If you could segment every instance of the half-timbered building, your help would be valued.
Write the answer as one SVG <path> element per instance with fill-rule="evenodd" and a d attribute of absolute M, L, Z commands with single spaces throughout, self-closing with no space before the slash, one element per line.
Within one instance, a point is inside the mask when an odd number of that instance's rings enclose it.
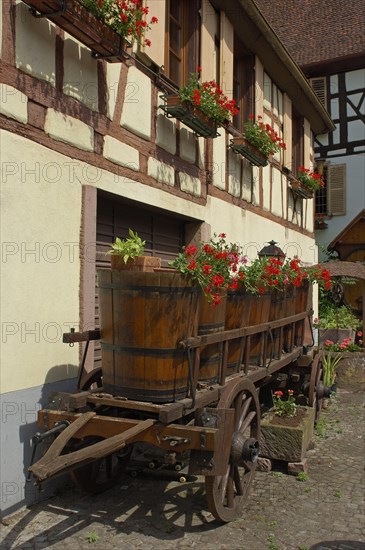
<path fill-rule="evenodd" d="M 108 266 L 107 249 L 116 236 L 124 237 L 131 227 L 146 241 L 147 253 L 162 257 L 164 265 L 180 251 L 182 245 L 223 231 L 229 240 L 241 243 L 250 259 L 273 238 L 289 256 L 299 255 L 308 264 L 318 261 L 314 237 L 314 201 L 294 193 L 291 184 L 295 165 L 314 166 L 314 136 L 326 152 L 331 139 L 323 137 L 334 128 L 330 116 L 295 62 L 252 0 L 149 0 L 150 15 L 159 19 L 150 32 L 151 47 L 124 46 L 104 27 L 76 17 L 79 11 L 78 1 L 38 0 L 4 0 L 0 13 L 1 83 L 0 125 L 2 157 L 2 364 L 1 373 L 2 439 L 1 498 L 4 514 L 40 497 L 34 486 L 24 482 L 31 455 L 30 437 L 36 432 L 36 413 L 54 391 L 74 390 L 81 349 L 62 344 L 62 333 L 74 328 L 84 330 L 98 325 L 98 302 L 95 284 L 97 266 Z M 240 107 L 239 115 L 209 138 L 164 110 L 166 98 L 182 85 L 199 64 L 202 79 L 218 81 L 228 97 L 236 99 Z M 267 166 L 259 166 L 231 147 L 232 139 L 239 136 L 251 112 L 271 124 L 286 143 L 286 150 L 270 157 Z M 358 68 L 353 69 L 351 89 L 356 112 Z M 100 352 L 95 348 L 95 363 L 100 362 Z"/>

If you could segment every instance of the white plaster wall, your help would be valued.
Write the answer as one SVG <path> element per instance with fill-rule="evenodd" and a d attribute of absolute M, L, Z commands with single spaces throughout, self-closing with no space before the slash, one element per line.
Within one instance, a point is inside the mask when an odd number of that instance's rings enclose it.
<path fill-rule="evenodd" d="M 81 102 L 94 111 L 98 111 L 98 87 L 97 60 L 92 57 L 90 50 L 81 43 L 65 32 L 64 49 L 64 73 L 63 92 Z"/>
<path fill-rule="evenodd" d="M 225 132 L 223 130 L 220 136 L 213 140 L 213 165 L 212 169 L 213 173 L 213 185 L 221 189 L 225 189 L 226 162 Z"/>
<path fill-rule="evenodd" d="M 119 83 L 120 79 L 121 67 L 121 63 L 107 63 L 106 65 L 107 69 L 106 73 L 107 89 L 107 114 L 108 118 L 113 119 L 118 95 Z"/>
<path fill-rule="evenodd" d="M 245 159 L 243 157 L 242 164 L 242 198 L 248 202 L 251 202 L 252 198 L 252 171 L 250 163 Z"/>
<path fill-rule="evenodd" d="M 364 89 L 365 85 L 365 70 L 364 68 L 356 70 L 347 72 L 345 77 L 346 83 L 346 90 L 349 91 L 357 89 Z"/>
<path fill-rule="evenodd" d="M 72 323 L 77 328 L 79 320 L 79 280 L 80 276 L 79 245 L 81 207 L 81 181 L 70 177 L 70 159 L 17 135 L 2 130 L 1 134 L 3 182 L 1 188 L 2 285 L 1 317 L 2 321 L 1 372 L 1 392 L 8 392 L 76 376 L 78 360 L 78 347 L 70 348 L 62 343 L 62 332 L 68 332 Z"/>
<path fill-rule="evenodd" d="M 272 205 L 271 209 L 272 213 L 282 217 L 283 216 L 282 203 L 283 203 L 282 196 L 282 183 L 281 172 L 273 166 L 272 171 L 272 196 L 271 201 L 272 199 Z"/>
<path fill-rule="evenodd" d="M 241 156 L 237 154 L 230 150 L 229 149 L 228 158 L 229 167 L 228 180 L 228 192 L 232 195 L 236 197 L 240 197 L 241 191 L 241 187 L 240 182 L 241 184 Z"/>
<path fill-rule="evenodd" d="M 270 206 L 271 188 L 270 177 L 271 167 L 272 166 L 268 165 L 266 167 L 262 168 L 263 184 L 263 208 L 266 210 L 270 210 Z"/>
<path fill-rule="evenodd" d="M 151 82 L 150 78 L 135 67 L 131 66 L 128 71 L 127 81 L 120 124 L 137 135 L 145 139 L 150 139 L 151 135 L 151 111 L 152 107 L 151 90 Z"/>
<path fill-rule="evenodd" d="M 196 157 L 196 139 L 194 134 L 188 127 L 181 123 L 180 128 L 180 157 L 187 162 L 191 163 L 195 163 Z"/>
<path fill-rule="evenodd" d="M 244 247 L 244 251 L 252 260 L 256 257 L 259 250 L 273 238 L 290 258 L 297 255 L 305 262 L 311 264 L 317 262 L 317 248 L 313 239 L 258 215 L 254 213 L 232 205 L 213 197 L 208 197 L 207 206 L 207 213 L 205 221 L 212 226 L 212 232 L 218 233 L 223 232 L 227 234 L 227 239 L 231 241 L 237 241 Z"/>
<path fill-rule="evenodd" d="M 38 78 L 49 82 L 55 86 L 55 27 L 46 19 L 37 19 L 32 16 L 29 11 L 29 7 L 18 0 L 15 9 L 15 63 L 17 68 Z"/>

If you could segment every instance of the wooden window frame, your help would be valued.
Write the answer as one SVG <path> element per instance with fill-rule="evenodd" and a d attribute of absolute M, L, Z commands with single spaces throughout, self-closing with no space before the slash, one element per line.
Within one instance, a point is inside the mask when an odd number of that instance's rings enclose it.
<path fill-rule="evenodd" d="M 178 88 L 187 83 L 190 74 L 195 71 L 200 62 L 200 32 L 201 27 L 200 8 L 200 0 L 167 0 L 166 5 L 165 53 L 165 74 Z M 170 33 L 170 22 L 173 21 L 176 26 L 180 27 L 181 37 L 181 45 L 179 51 L 173 50 L 171 46 Z M 177 59 L 180 65 L 178 73 L 179 73 L 178 80 L 170 73 L 172 69 L 170 59 L 172 55 Z M 179 20 L 173 17 L 170 7 L 172 2 L 176 2 L 177 6 L 180 11 Z"/>

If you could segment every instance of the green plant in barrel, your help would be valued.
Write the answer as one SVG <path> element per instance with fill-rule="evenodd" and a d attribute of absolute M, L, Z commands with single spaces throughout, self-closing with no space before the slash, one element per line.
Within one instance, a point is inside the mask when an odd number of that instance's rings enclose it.
<path fill-rule="evenodd" d="M 125 239 L 121 239 L 118 237 L 116 237 L 115 241 L 111 246 L 112 249 L 107 253 L 114 255 L 122 256 L 125 263 L 127 263 L 129 259 L 134 259 L 137 257 L 142 256 L 144 252 L 145 242 L 139 237 L 137 233 L 130 229 L 129 230 L 129 236 Z"/>

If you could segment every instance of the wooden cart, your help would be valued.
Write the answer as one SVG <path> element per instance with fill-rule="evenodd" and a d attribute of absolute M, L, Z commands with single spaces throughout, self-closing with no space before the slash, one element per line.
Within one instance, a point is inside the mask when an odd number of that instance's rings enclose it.
<path fill-rule="evenodd" d="M 189 474 L 204 476 L 209 509 L 218 521 L 229 522 L 241 514 L 254 474 L 259 453 L 260 427 L 260 408 L 264 405 L 269 406 L 272 388 L 290 386 L 297 396 L 316 409 L 317 419 L 321 406 L 321 399 L 329 393 L 322 383 L 321 355 L 314 347 L 308 353 L 303 344 L 303 324 L 310 321 L 311 311 L 307 310 L 295 315 L 263 324 L 185 339 L 179 344 L 187 355 L 189 367 L 189 396 L 174 402 L 160 404 L 138 401 L 103 392 L 101 367 L 87 374 L 83 369 L 89 341 L 101 338 L 98 330 L 79 333 L 73 331 L 64 335 L 64 343 L 87 342 L 80 370 L 78 393 L 58 393 L 52 396 L 48 408 L 39 411 L 38 423 L 47 432 L 34 436 L 34 456 L 37 442 L 49 438 L 55 438 L 42 458 L 30 466 L 29 470 L 39 483 L 68 471 L 78 487 L 94 492 L 101 492 L 116 483 L 131 460 L 151 468 L 171 467 L 177 470 L 187 464 Z M 213 385 L 198 383 L 199 353 L 204 346 L 221 343 L 223 350 L 219 380 Z M 227 361 L 229 346 L 233 341 L 240 342 L 244 351 L 240 371 L 227 376 Z M 253 337 L 260 339 L 260 366 L 250 364 L 250 342 Z"/>

